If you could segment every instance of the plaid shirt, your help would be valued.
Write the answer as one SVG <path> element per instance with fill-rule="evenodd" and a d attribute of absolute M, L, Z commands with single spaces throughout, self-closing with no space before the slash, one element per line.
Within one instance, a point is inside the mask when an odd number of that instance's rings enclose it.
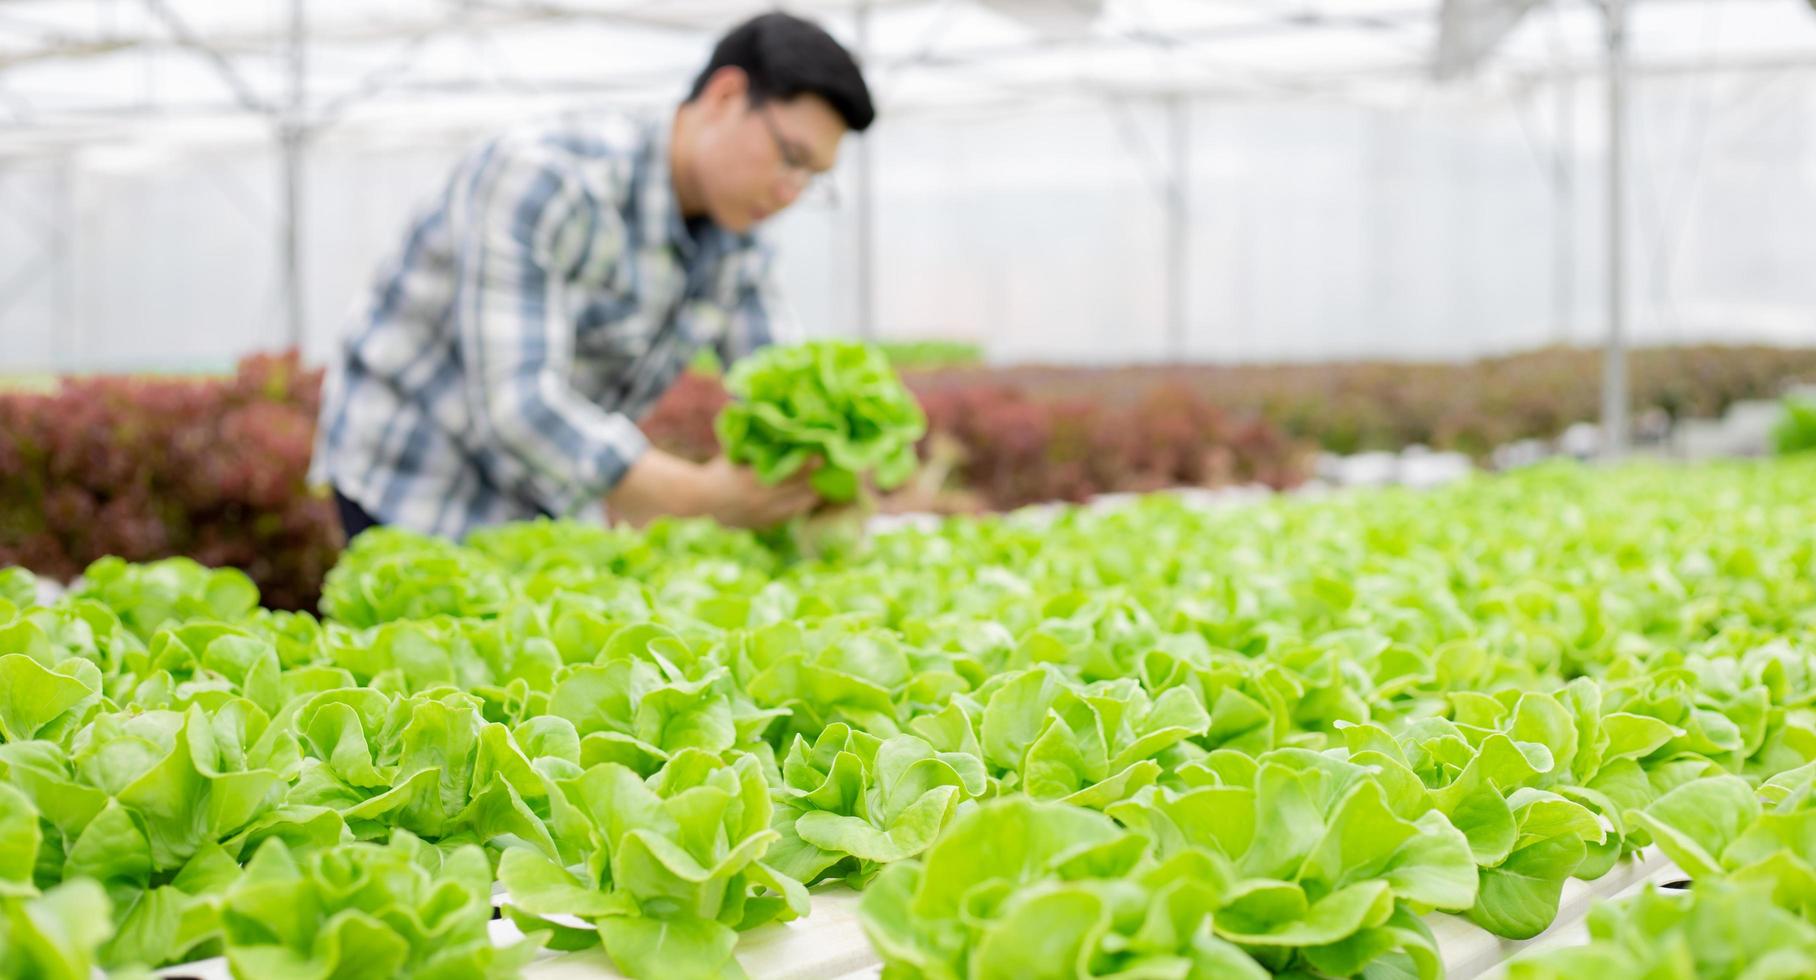
<path fill-rule="evenodd" d="M 601 499 L 648 447 L 635 423 L 703 347 L 712 346 L 726 364 L 773 340 L 774 285 L 768 251 L 748 235 L 681 219 L 670 178 L 667 122 L 590 115 L 503 136 L 466 157 L 432 207 L 414 222 L 399 258 L 384 270 L 328 374 L 315 447 L 313 480 L 330 484 L 381 521 L 457 539 L 479 525 L 549 514 L 566 517 Z"/>

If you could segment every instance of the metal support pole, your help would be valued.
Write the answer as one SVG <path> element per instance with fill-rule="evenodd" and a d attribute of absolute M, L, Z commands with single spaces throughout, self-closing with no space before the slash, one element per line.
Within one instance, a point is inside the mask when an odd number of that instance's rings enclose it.
<path fill-rule="evenodd" d="M 1571 337 L 1571 325 L 1575 317 L 1576 238 L 1575 145 L 1575 82 L 1567 76 L 1555 79 L 1556 113 L 1556 138 L 1553 154 L 1554 227 L 1553 342 L 1559 345 L 1567 344 Z"/>
<path fill-rule="evenodd" d="M 877 336 L 874 271 L 874 160 L 872 152 L 872 137 L 868 133 L 859 135 L 856 142 L 855 195 L 854 214 L 855 256 L 856 328 L 861 339 L 872 340 Z M 867 63 L 870 52 L 870 28 L 872 4 L 866 3 L 858 7 L 856 13 L 857 58 Z"/>
<path fill-rule="evenodd" d="M 307 82 L 305 0 L 291 0 L 288 49 L 289 98 L 277 124 L 280 173 L 280 258 L 287 345 L 301 350 L 306 330 L 306 288 L 303 271 L 303 164 L 308 135 L 306 118 Z"/>
<path fill-rule="evenodd" d="M 1605 458 L 1618 459 L 1626 453 L 1629 441 L 1627 356 L 1625 347 L 1627 338 L 1625 224 L 1626 114 L 1626 0 L 1603 0 L 1606 22 L 1608 149 L 1607 191 L 1608 329 L 1604 359 L 1602 411 L 1603 450 Z"/>
<path fill-rule="evenodd" d="M 279 135 L 281 212 L 280 223 L 280 254 L 286 346 L 300 348 L 304 339 L 306 315 L 302 266 L 302 202 L 301 177 L 303 150 L 303 136 L 298 128 L 288 123 L 281 123 Z"/>
<path fill-rule="evenodd" d="M 61 366 L 67 369 L 73 369 L 84 362 L 83 336 L 74 311 L 74 277 L 72 240 L 76 231 L 73 213 L 72 160 L 70 155 L 64 154 L 57 159 L 53 182 L 50 225 L 52 261 L 51 282 L 51 327 L 65 340 L 67 352 Z"/>
<path fill-rule="evenodd" d="M 1166 101 L 1169 163 L 1164 222 L 1165 232 L 1167 357 L 1174 362 L 1181 362 L 1186 358 L 1188 325 L 1190 224 L 1189 220 L 1191 159 L 1190 148 L 1190 101 L 1178 94 L 1172 94 Z"/>

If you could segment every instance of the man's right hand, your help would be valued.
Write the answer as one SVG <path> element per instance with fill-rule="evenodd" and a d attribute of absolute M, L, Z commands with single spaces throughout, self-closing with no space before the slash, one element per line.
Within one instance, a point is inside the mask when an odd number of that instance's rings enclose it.
<path fill-rule="evenodd" d="M 775 525 L 810 511 L 819 500 L 804 471 L 775 486 L 765 486 L 751 469 L 735 465 L 722 456 L 704 464 L 697 464 L 652 448 L 642 456 L 605 500 L 612 516 L 640 527 L 659 516 L 706 516 L 732 527 L 761 528 Z"/>

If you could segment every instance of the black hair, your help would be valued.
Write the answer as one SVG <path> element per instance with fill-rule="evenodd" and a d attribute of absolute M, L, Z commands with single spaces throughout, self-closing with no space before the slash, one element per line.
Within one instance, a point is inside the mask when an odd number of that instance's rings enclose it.
<path fill-rule="evenodd" d="M 817 24 L 782 12 L 771 12 L 754 17 L 731 30 L 718 42 L 708 64 L 698 76 L 686 101 L 696 101 L 715 72 L 727 66 L 741 69 L 748 76 L 750 98 L 755 105 L 771 99 L 786 100 L 805 94 L 817 96 L 829 104 L 852 131 L 864 132 L 875 119 L 875 111 L 867 85 L 852 55 Z"/>

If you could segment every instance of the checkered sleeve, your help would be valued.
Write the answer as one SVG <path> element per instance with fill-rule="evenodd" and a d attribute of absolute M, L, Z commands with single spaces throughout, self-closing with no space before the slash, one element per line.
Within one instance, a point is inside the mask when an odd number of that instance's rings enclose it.
<path fill-rule="evenodd" d="M 562 159 L 533 141 L 499 143 L 474 166 L 448 212 L 454 241 L 461 243 L 456 260 L 453 334 L 466 369 L 462 374 L 465 404 L 480 441 L 497 450 L 494 478 L 517 487 L 554 515 L 570 515 L 614 486 L 647 449 L 648 441 L 629 417 L 600 408 L 570 386 L 576 330 L 567 281 L 581 261 L 620 260 L 630 244 L 618 211 L 592 197 Z M 600 248 L 616 254 L 599 257 Z"/>

